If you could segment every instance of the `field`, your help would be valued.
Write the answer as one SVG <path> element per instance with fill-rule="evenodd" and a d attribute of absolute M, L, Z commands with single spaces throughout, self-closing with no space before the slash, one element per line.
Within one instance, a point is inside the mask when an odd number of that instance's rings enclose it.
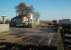
<path fill-rule="evenodd" d="M 41 29 L 43 28 L 32 28 L 34 29 L 30 28 L 10 28 L 9 32 L 6 32 L 0 33 L 1 34 L 0 37 L 0 42 L 7 42 L 20 44 L 25 45 L 33 44 L 31 45 L 41 46 L 45 45 L 50 46 L 57 46 L 58 50 L 63 50 L 63 44 L 61 38 L 60 33 L 56 32 L 49 32 L 48 33 L 47 28 Z"/>

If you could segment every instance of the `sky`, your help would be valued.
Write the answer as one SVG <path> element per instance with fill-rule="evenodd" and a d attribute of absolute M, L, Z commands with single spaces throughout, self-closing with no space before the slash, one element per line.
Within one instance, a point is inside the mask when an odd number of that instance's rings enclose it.
<path fill-rule="evenodd" d="M 16 16 L 16 11 L 15 7 L 21 2 L 23 2 L 27 4 L 28 5 L 32 5 L 34 8 L 34 10 L 39 12 L 40 14 L 40 19 L 43 20 L 58 20 L 63 18 L 64 19 L 71 19 L 71 0 L 0 0 L 0 16 L 9 16 L 7 17 L 12 18 Z"/>

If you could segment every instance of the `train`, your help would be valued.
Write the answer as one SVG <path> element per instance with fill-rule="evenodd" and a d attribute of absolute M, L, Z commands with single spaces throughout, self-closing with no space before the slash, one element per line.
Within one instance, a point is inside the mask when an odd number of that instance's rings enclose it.
<path fill-rule="evenodd" d="M 21 27 L 28 28 L 32 28 L 32 21 L 31 20 L 23 22 L 22 21 L 20 17 L 16 17 L 12 18 L 10 23 L 10 27 Z"/>

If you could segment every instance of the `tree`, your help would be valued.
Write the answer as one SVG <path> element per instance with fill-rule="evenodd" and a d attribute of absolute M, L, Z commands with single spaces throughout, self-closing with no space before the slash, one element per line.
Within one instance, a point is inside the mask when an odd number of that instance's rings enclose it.
<path fill-rule="evenodd" d="M 39 12 L 34 12 L 34 16 L 35 20 L 38 20 L 40 15 Z"/>
<path fill-rule="evenodd" d="M 11 22 L 8 18 L 5 22 L 7 24 L 9 24 Z"/>
<path fill-rule="evenodd" d="M 17 6 L 16 7 L 17 10 L 15 11 L 19 14 L 17 15 L 28 15 L 31 11 L 32 13 L 32 6 L 28 6 L 24 3 L 21 3 Z"/>
<path fill-rule="evenodd" d="M 38 25 L 39 23 L 39 19 L 40 15 L 39 12 L 34 12 L 34 16 L 35 24 L 37 22 Z"/>
<path fill-rule="evenodd" d="M 5 22 L 5 17 L 7 16 L 1 16 L 2 20 L 3 25 Z"/>

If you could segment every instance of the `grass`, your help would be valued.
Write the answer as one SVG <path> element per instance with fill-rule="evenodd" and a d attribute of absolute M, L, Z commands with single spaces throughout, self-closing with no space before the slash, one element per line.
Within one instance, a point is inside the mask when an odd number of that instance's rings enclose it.
<path fill-rule="evenodd" d="M 61 34 L 58 30 L 57 41 L 58 39 L 57 44 L 58 42 L 57 48 L 58 46 L 57 50 L 64 50 L 64 45 L 63 40 L 61 36 Z"/>
<path fill-rule="evenodd" d="M 5 32 L 0 32 L 0 34 L 3 33 L 9 33 L 9 31 L 3 31 Z"/>

